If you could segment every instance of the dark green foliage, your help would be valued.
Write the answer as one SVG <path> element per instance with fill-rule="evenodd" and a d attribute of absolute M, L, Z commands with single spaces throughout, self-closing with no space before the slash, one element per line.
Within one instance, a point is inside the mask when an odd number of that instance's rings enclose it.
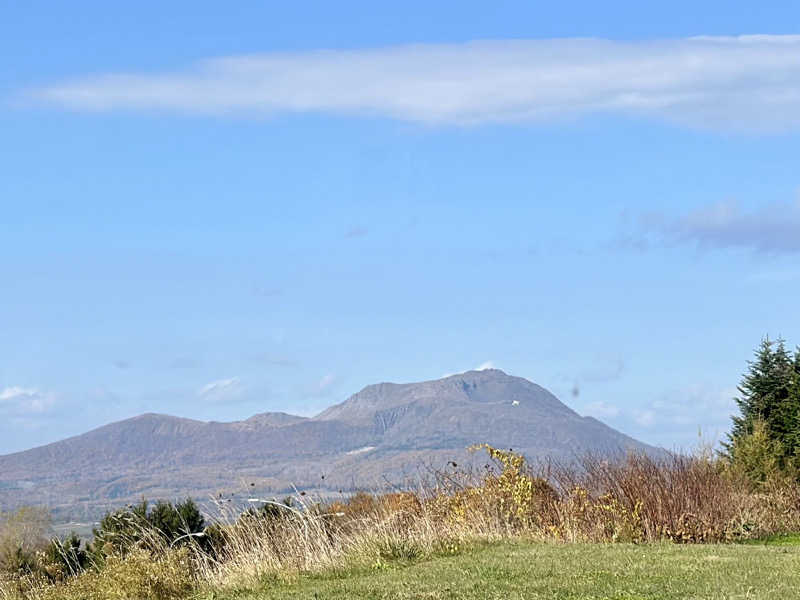
<path fill-rule="evenodd" d="M 788 438 L 794 451 L 796 457 L 800 451 L 800 358 L 800 346 L 795 351 L 792 367 L 793 382 L 789 390 L 789 398 L 788 405 L 798 409 L 794 415 L 794 423 L 795 427 L 792 434 Z"/>
<path fill-rule="evenodd" d="M 205 520 L 193 500 L 188 499 L 175 505 L 170 502 L 158 501 L 147 516 L 148 523 L 163 535 L 170 544 L 179 543 L 193 534 L 202 532 L 205 525 Z"/>
<path fill-rule="evenodd" d="M 228 539 L 225 528 L 218 523 L 212 523 L 205 528 L 203 536 L 196 539 L 199 546 L 204 552 L 216 560 L 220 560 L 226 547 Z"/>
<path fill-rule="evenodd" d="M 750 442 L 758 424 L 763 424 L 763 431 L 759 435 L 765 434 L 780 469 L 794 469 L 800 453 L 800 348 L 793 355 L 786 349 L 784 340 L 773 341 L 765 337 L 756 352 L 754 360 L 750 361 L 748 371 L 743 377 L 738 389 L 740 395 L 735 399 L 741 414 L 733 417 L 732 429 L 724 446 L 728 457 L 735 463 L 738 449 L 753 446 Z"/>
<path fill-rule="evenodd" d="M 44 552 L 45 572 L 50 580 L 61 580 L 67 577 L 76 575 L 82 572 L 89 566 L 90 556 L 78 535 L 73 531 L 68 537 L 63 540 L 55 539 L 51 540 Z"/>
<path fill-rule="evenodd" d="M 125 554 L 132 547 L 143 540 L 145 533 L 150 529 L 147 519 L 148 502 L 143 499 L 139 504 L 108 513 L 102 518 L 99 527 L 93 530 L 94 540 L 89 550 L 94 562 L 100 566 L 103 562 L 105 557 L 115 552 Z"/>
<path fill-rule="evenodd" d="M 94 530 L 95 542 L 90 549 L 93 557 L 99 561 L 113 552 L 124 554 L 135 545 L 149 547 L 155 539 L 172 546 L 190 543 L 192 539 L 202 542 L 202 533 L 205 527 L 205 520 L 194 501 L 188 497 L 185 501 L 175 504 L 165 501 L 158 501 L 151 509 L 145 499 L 136 505 L 107 514 L 101 521 L 100 527 Z"/>
<path fill-rule="evenodd" d="M 770 438 L 765 423 L 759 420 L 754 423 L 752 433 L 744 435 L 737 439 L 735 447 L 735 459 L 732 464 L 733 471 L 742 475 L 753 484 L 758 485 L 764 484 L 782 473 L 779 459 L 783 454 L 783 446 L 778 442 Z"/>
<path fill-rule="evenodd" d="M 266 502 L 257 508 L 251 507 L 246 510 L 242 513 L 242 518 L 256 518 L 272 520 L 282 519 L 291 515 L 291 511 L 287 510 L 294 507 L 294 501 L 292 497 L 287 497 L 279 502 Z"/>

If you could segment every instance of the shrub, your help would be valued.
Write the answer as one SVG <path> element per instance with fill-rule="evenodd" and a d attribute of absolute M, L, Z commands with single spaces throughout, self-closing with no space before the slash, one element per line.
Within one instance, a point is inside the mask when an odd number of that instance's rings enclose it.
<path fill-rule="evenodd" d="M 782 475 L 779 458 L 783 453 L 780 442 L 771 438 L 764 422 L 757 419 L 753 424 L 751 432 L 740 436 L 737 440 L 735 451 L 731 456 L 730 461 L 731 470 L 736 474 L 744 477 L 757 486 Z"/>
<path fill-rule="evenodd" d="M 453 523 L 478 528 L 488 525 L 498 530 L 513 531 L 535 528 L 540 529 L 552 525 L 554 516 L 553 510 L 558 499 L 557 491 L 543 478 L 534 475 L 521 454 L 497 449 L 487 444 L 470 447 L 472 451 L 485 450 L 495 465 L 495 470 L 489 469 L 480 481 L 465 485 L 458 478 L 448 477 L 446 486 L 434 498 L 433 503 L 441 517 Z"/>
<path fill-rule="evenodd" d="M 88 571 L 81 576 L 70 580 L 64 584 L 48 588 L 40 596 L 41 600 L 176 600 L 187 597 L 196 587 L 196 575 L 188 550 L 184 548 L 169 551 L 156 558 L 144 549 L 133 549 L 124 556 L 113 555 L 106 557 L 103 568 L 98 571 Z"/>
<path fill-rule="evenodd" d="M 12 512 L 0 513 L 0 570 L 12 574 L 29 575 L 34 573 L 38 570 L 39 560 L 37 554 L 43 550 L 47 543 L 52 531 L 49 512 L 45 508 L 25 506 Z"/>
<path fill-rule="evenodd" d="M 76 533 L 72 532 L 65 540 L 55 539 L 51 540 L 43 554 L 42 561 L 42 570 L 50 581 L 59 581 L 71 576 L 75 576 L 83 572 L 90 565 L 90 555 L 82 545 L 82 541 Z"/>
<path fill-rule="evenodd" d="M 90 548 L 91 557 L 100 564 L 110 554 L 124 555 L 133 548 L 142 547 L 154 552 L 163 546 L 184 545 L 191 544 L 194 538 L 202 538 L 205 524 L 205 520 L 193 500 L 188 499 L 175 505 L 170 502 L 158 501 L 151 509 L 145 499 L 138 504 L 105 515 L 94 532 L 95 541 Z"/>

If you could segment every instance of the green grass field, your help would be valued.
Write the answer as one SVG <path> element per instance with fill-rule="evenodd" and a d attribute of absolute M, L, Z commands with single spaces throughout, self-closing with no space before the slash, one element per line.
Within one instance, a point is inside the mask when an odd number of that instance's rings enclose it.
<path fill-rule="evenodd" d="M 390 562 L 367 568 L 313 576 L 302 576 L 290 582 L 267 582 L 259 589 L 201 596 L 207 600 L 324 599 L 579 599 L 583 600 L 686 599 L 783 599 L 800 598 L 800 546 L 776 540 L 772 543 L 740 545 L 683 545 L 575 544 L 505 543 L 477 549 L 459 555 L 439 557 L 412 563 Z"/>

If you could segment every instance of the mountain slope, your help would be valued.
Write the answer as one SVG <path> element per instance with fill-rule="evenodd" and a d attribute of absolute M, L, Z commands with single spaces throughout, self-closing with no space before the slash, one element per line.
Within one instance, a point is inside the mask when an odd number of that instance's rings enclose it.
<path fill-rule="evenodd" d="M 443 465 L 448 459 L 466 460 L 465 447 L 483 442 L 520 451 L 533 459 L 544 457 L 568 459 L 588 451 L 606 453 L 635 449 L 648 451 L 652 449 L 592 418 L 579 416 L 541 386 L 496 370 L 469 372 L 423 383 L 372 385 L 311 419 L 280 413 L 265 413 L 234 423 L 204 422 L 150 413 L 102 427 L 50 445 L 0 457 L 0 509 L 23 503 L 47 504 L 60 510 L 61 516 L 84 517 L 144 497 L 174 498 L 189 495 L 204 497 L 246 488 L 263 493 L 278 493 L 292 487 L 333 491 L 378 485 L 384 480 L 397 481 L 418 474 L 421 464 Z"/>

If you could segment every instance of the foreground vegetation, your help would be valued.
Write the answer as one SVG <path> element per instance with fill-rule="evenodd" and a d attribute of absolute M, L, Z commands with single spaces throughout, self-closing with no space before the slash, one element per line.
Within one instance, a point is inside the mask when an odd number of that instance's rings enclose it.
<path fill-rule="evenodd" d="M 227 508 L 208 526 L 191 502 L 134 506 L 107 516 L 88 547 L 73 538 L 27 554 L 20 550 L 0 556 L 11 569 L 0 589 L 2 600 L 65 599 L 147 599 L 224 598 L 249 593 L 271 598 L 280 593 L 301 595 L 312 588 L 336 597 L 401 597 L 419 585 L 427 586 L 432 597 L 532 597 L 563 588 L 562 597 L 589 598 L 685 597 L 688 581 L 696 584 L 694 597 L 729 597 L 710 593 L 717 587 L 734 594 L 767 590 L 777 593 L 798 583 L 798 555 L 793 546 L 717 545 L 721 542 L 739 542 L 800 531 L 800 485 L 790 476 L 752 482 L 725 460 L 710 457 L 630 455 L 615 461 L 587 458 L 578 467 L 532 469 L 519 454 L 484 446 L 475 449 L 489 454 L 488 467 L 478 474 L 451 464 L 423 491 L 354 496 L 344 503 L 270 502 L 239 512 Z M 464 576 L 472 568 L 479 574 Z"/>
<path fill-rule="evenodd" d="M 284 581 L 272 580 L 245 590 L 223 594 L 207 592 L 200 598 L 219 600 L 262 600 L 300 598 L 351 599 L 522 599 L 655 599 L 800 598 L 800 548 L 790 547 L 726 545 L 624 544 L 568 544 L 505 542 L 452 556 L 438 556 L 428 560 L 410 563 L 402 561 L 387 562 L 383 567 L 299 576 Z"/>

